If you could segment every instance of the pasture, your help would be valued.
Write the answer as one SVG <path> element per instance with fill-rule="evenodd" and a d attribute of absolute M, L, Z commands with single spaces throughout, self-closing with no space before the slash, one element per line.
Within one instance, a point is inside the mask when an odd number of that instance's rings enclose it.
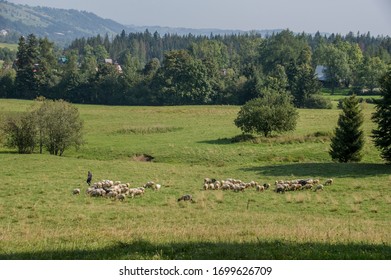
<path fill-rule="evenodd" d="M 7 48 L 13 51 L 16 51 L 18 48 L 18 44 L 2 43 L 0 43 L 0 48 Z"/>
<path fill-rule="evenodd" d="M 370 139 L 370 132 L 374 126 L 370 119 L 374 106 L 364 103 L 366 143 L 362 163 L 341 164 L 332 162 L 328 154 L 330 142 L 329 137 L 337 123 L 339 110 L 301 110 L 297 130 L 281 136 L 244 142 L 231 141 L 242 132 L 232 124 L 240 107 L 234 106 L 128 107 L 77 105 L 85 126 L 85 145 L 79 150 L 68 149 L 61 158 L 44 154 L 20 155 L 9 149 L 0 146 L 0 259 L 187 259 L 391 259 L 391 165 L 384 164 Z M 131 187 L 139 187 L 151 180 L 163 185 L 160 191 L 146 190 L 144 197 L 128 198 L 123 201 L 89 197 L 85 194 L 88 169 L 93 173 L 93 182 L 108 179 L 131 183 Z M 271 189 L 258 193 L 253 188 L 242 192 L 202 190 L 204 177 L 220 179 L 232 178 L 273 184 Z M 272 192 L 275 180 L 289 180 L 298 178 L 318 178 L 323 182 L 328 178 L 334 178 L 334 184 L 321 191 L 299 191 L 280 194 Z M 1 99 L 0 104 L 0 118 L 26 110 L 33 102 Z M 195 202 L 177 202 L 177 198 L 186 193 L 192 194 Z M 81 195 L 71 195 L 74 188 L 82 189 Z M 153 157 L 153 161 L 144 161 L 142 155 Z"/>

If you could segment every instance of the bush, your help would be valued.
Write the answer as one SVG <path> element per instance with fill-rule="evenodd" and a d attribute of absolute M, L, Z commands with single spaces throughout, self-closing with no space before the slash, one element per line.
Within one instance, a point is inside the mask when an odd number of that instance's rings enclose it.
<path fill-rule="evenodd" d="M 62 100 L 55 101 L 45 100 L 38 109 L 32 112 L 33 116 L 37 123 L 40 133 L 40 145 L 45 147 L 52 154 L 61 156 L 66 149 L 71 146 L 75 146 L 77 148 L 83 143 L 82 134 L 83 123 L 79 116 L 78 109 L 71 104 Z"/>
<path fill-rule="evenodd" d="M 305 108 L 314 109 L 332 109 L 332 104 L 330 100 L 320 95 L 313 95 L 311 96 L 305 100 Z"/>
<path fill-rule="evenodd" d="M 39 106 L 34 110 L 19 117 L 9 118 L 4 121 L 1 128 L 4 133 L 6 141 L 6 146 L 13 148 L 17 148 L 19 153 L 32 153 L 37 145 L 39 145 L 41 154 L 44 146 L 52 154 L 61 156 L 68 147 L 73 146 L 77 148 L 83 143 L 82 134 L 83 123 L 79 117 L 78 109 L 65 101 L 50 101 L 47 100 L 38 102 Z"/>
<path fill-rule="evenodd" d="M 297 110 L 293 105 L 291 96 L 287 92 L 279 93 L 271 91 L 271 92 L 264 93 L 263 97 L 257 98 L 249 101 L 243 106 L 241 108 L 235 121 L 235 125 L 245 133 L 253 133 L 262 134 L 266 137 L 270 136 L 272 132 L 277 132 L 279 133 L 293 130 L 295 129 L 298 116 Z"/>
<path fill-rule="evenodd" d="M 15 118 L 7 118 L 3 124 L 2 129 L 5 135 L 6 141 L 5 146 L 12 148 L 17 148 L 19 154 L 30 154 L 33 152 L 37 142 L 37 130 L 34 121 L 29 114 L 25 114 Z"/>

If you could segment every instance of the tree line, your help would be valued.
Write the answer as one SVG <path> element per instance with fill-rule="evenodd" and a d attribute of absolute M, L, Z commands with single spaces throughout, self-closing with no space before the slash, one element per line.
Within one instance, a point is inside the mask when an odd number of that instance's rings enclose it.
<path fill-rule="evenodd" d="M 31 99 L 42 96 L 52 99 L 62 99 L 76 103 L 110 104 L 115 105 L 174 105 L 197 104 L 243 104 L 252 99 L 263 96 L 263 92 L 270 90 L 289 93 L 296 107 L 309 108 L 328 108 L 331 104 L 319 94 L 322 86 L 329 87 L 333 93 L 338 88 L 349 88 L 353 93 L 372 92 L 379 88 L 379 79 L 386 72 L 387 66 L 391 61 L 391 39 L 387 37 L 373 37 L 369 34 L 345 35 L 295 34 L 288 29 L 266 38 L 254 33 L 238 35 L 183 36 L 168 34 L 161 36 L 156 32 L 152 34 L 147 30 L 142 33 L 122 33 L 110 39 L 107 35 L 76 39 L 67 49 L 60 49 L 47 39 L 39 38 L 32 34 L 27 37 L 20 37 L 15 60 L 4 61 L 0 76 L 0 97 Z M 323 64 L 326 79 L 321 83 L 315 73 L 315 67 Z"/>

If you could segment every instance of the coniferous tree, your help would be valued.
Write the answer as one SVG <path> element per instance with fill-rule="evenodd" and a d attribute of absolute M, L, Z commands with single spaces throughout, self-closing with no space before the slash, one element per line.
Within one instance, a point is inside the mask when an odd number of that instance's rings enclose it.
<path fill-rule="evenodd" d="M 57 61 L 56 56 L 54 52 L 54 43 L 45 38 L 39 40 L 39 55 L 37 63 L 36 77 L 39 93 L 42 94 L 46 93 L 52 89 L 59 81 L 58 72 Z"/>
<path fill-rule="evenodd" d="M 355 95 L 353 95 L 348 98 L 345 98 L 342 104 L 342 109 L 343 111 L 340 115 L 338 121 L 338 125 L 335 131 L 335 135 L 333 136 L 329 153 L 333 160 L 341 162 L 359 162 L 362 158 L 362 154 L 361 152 L 364 145 L 364 134 L 362 129 L 363 119 L 364 121 L 362 110 L 360 106 L 359 101 Z"/>
<path fill-rule="evenodd" d="M 381 151 L 381 155 L 387 162 L 391 163 L 391 69 L 389 69 L 386 75 L 382 78 L 381 83 L 381 92 L 382 98 L 376 102 L 376 111 L 373 115 L 373 121 L 378 125 L 377 129 L 373 129 L 373 135 L 375 146 Z"/>
<path fill-rule="evenodd" d="M 16 85 L 17 97 L 26 98 L 30 99 L 35 98 L 38 92 L 38 84 L 37 73 L 39 65 L 38 60 L 39 52 L 38 41 L 34 34 L 30 34 L 27 38 L 27 41 L 23 36 L 19 40 L 17 56 L 17 66 Z"/>
<path fill-rule="evenodd" d="M 24 36 L 21 36 L 18 43 L 18 48 L 16 64 L 17 68 L 15 83 L 16 83 L 16 96 L 14 97 L 20 98 L 24 97 L 24 93 L 28 90 L 28 85 L 25 83 L 30 80 L 33 72 L 33 64 L 31 64 L 27 48 L 27 44 L 26 40 Z"/>

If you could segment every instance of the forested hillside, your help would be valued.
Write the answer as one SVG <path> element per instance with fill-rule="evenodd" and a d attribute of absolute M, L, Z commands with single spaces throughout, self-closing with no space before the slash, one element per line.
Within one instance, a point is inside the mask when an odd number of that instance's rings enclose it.
<path fill-rule="evenodd" d="M 99 34 L 108 34 L 110 38 L 118 34 L 123 30 L 130 33 L 144 32 L 147 28 L 152 32 L 157 32 L 161 34 L 177 34 L 181 36 L 189 34 L 207 36 L 211 34 L 241 34 L 247 32 L 240 30 L 226 30 L 210 28 L 200 29 L 173 27 L 127 25 L 121 24 L 109 19 L 102 18 L 90 12 L 74 10 L 43 7 L 36 7 L 25 5 L 20 5 L 0 0 L 0 30 L 7 30 L 7 36 L 0 36 L 0 42 L 11 43 L 17 43 L 19 37 L 22 35 L 26 36 L 32 33 L 39 37 L 46 37 L 57 45 L 64 47 L 77 38 L 95 36 Z M 280 32 L 282 30 L 259 30 L 258 33 L 265 37 L 274 33 Z"/>
<path fill-rule="evenodd" d="M 86 36 L 94 36 L 98 34 L 106 34 L 114 35 L 119 33 L 125 26 L 109 19 L 103 19 L 92 13 L 84 11 L 71 10 L 50 8 L 46 7 L 34 7 L 26 5 L 18 5 L 2 0 L 0 3 L 0 29 L 9 30 L 11 34 L 27 35 L 32 33 L 39 37 L 46 37 L 60 45 L 65 45 L 76 38 Z M 11 40 L 16 36 L 12 36 Z"/>

